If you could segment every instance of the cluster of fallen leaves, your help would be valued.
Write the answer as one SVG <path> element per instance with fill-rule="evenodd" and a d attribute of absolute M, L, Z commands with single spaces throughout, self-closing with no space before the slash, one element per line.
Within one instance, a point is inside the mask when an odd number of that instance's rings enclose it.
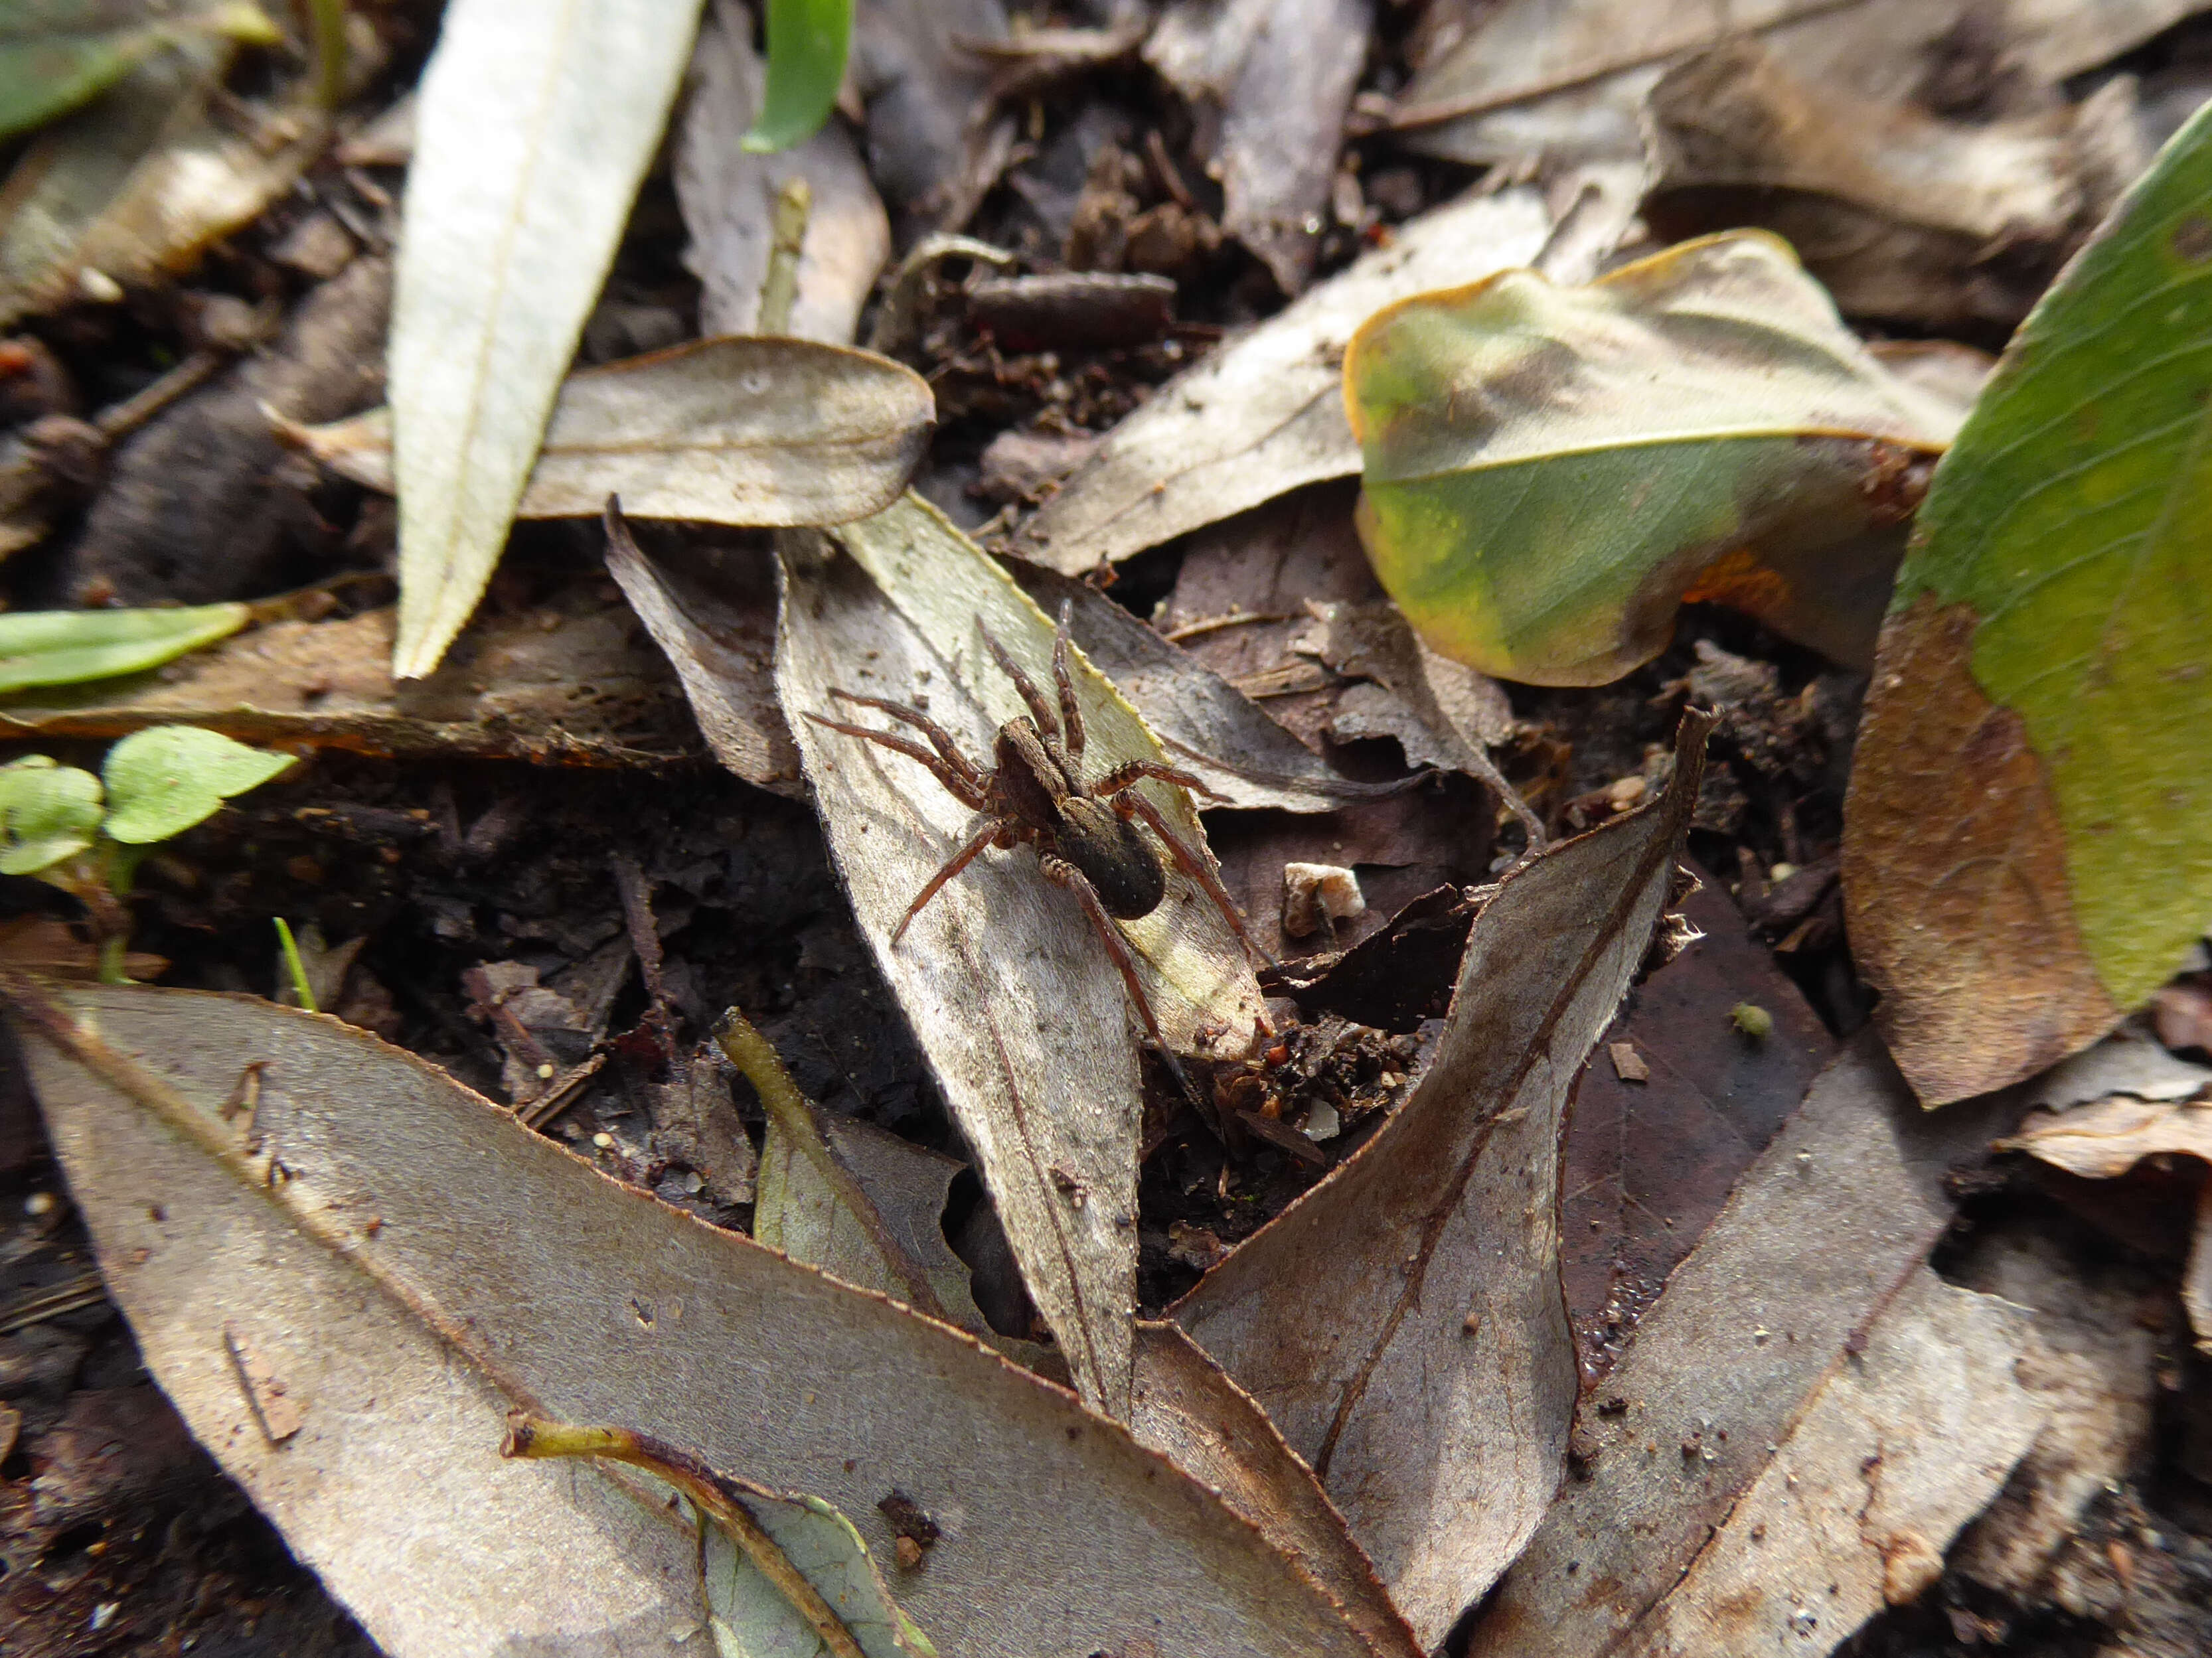
<path fill-rule="evenodd" d="M 712 1643 L 725 1654 L 1729 1653 L 1832 1650 L 1884 1608 L 1923 1597 L 1947 1567 L 2015 1594 L 2045 1580 L 2096 1493 L 2148 1433 L 2140 1305 L 2069 1303 L 2031 1242 L 1999 1237 L 1933 1271 L 1959 1193 L 1994 1141 L 2078 1181 L 2122 1181 L 2147 1159 L 2212 1161 L 2212 1075 L 2136 1029 L 2100 1042 L 2190 963 L 2209 924 L 2205 571 L 2212 119 L 2182 125 L 2154 163 L 2130 82 L 2074 103 L 2065 79 L 2195 9 L 1437 3 L 1401 46 L 1411 79 L 1358 94 L 1375 20 L 1346 0 L 1181 0 L 1103 27 L 1014 30 L 994 1 L 860 6 L 849 84 L 864 146 L 841 118 L 796 149 L 749 150 L 764 96 L 745 8 L 456 0 L 412 105 L 411 128 L 351 133 L 356 167 L 408 163 L 398 254 L 339 258 L 286 333 L 119 455 L 151 406 L 23 440 L 0 504 L 15 545 L 55 525 L 64 440 L 113 467 L 78 570 L 126 599 L 150 538 L 107 521 L 131 466 L 173 471 L 209 422 L 248 423 L 272 465 L 310 463 L 395 497 L 398 604 L 343 619 L 256 615 L 231 593 L 85 630 L 40 622 L 7 657 L 8 730 L 48 738 L 191 720 L 240 737 L 608 764 L 689 752 L 817 811 L 863 934 L 973 1159 L 1037 1321 L 996 1329 L 940 1228 L 957 1166 L 816 1110 L 741 1017 L 720 1034 L 767 1121 L 759 1150 L 697 1109 L 694 1163 L 735 1202 L 750 1190 L 751 1235 L 708 1224 L 608 1177 L 532 1129 L 571 1081 L 532 1034 L 528 999 L 561 999 L 484 969 L 471 992 L 506 1018 L 512 1109 L 355 1026 L 241 996 L 46 983 L 9 969 L 3 990 L 112 1294 L 193 1433 L 392 1654 Z M 986 641 L 1048 684 L 1065 603 L 1093 774 L 1130 762 L 1185 766 L 1230 811 L 1316 821 L 1395 786 L 1356 780 L 1319 744 L 1389 736 L 1410 767 L 1482 779 L 1516 829 L 1493 882 L 1420 896 L 1351 949 L 1256 975 L 1197 884 L 1121 926 L 1165 1043 L 1199 1080 L 1188 1121 L 1133 1040 L 1127 993 L 1065 895 L 1026 854 L 984 858 L 894 938 L 972 814 L 908 761 L 809 720 L 836 693 L 924 702 L 969 754 L 1024 707 Z M 1692 891 L 1686 840 L 1703 810 L 1711 714 L 1559 823 L 1598 827 L 1551 845 L 1491 753 L 1516 732 L 1490 677 L 1588 687 L 1641 666 L 1674 637 L 1677 607 L 1710 599 L 1849 667 L 1872 668 L 1840 849 L 1796 909 L 1784 870 L 1764 899 L 1780 926 L 1808 926 L 1837 880 L 1877 1023 L 1838 1048 L 1716 890 Z M 33 202 L 0 222 L 0 319 L 103 301 L 256 216 L 329 136 L 327 115 L 278 98 L 229 109 L 220 73 L 240 49 L 266 49 L 251 7 L 94 39 L 106 90 L 47 128 Z M 1146 388 L 1103 433 L 1069 432 L 1066 381 L 994 525 L 999 556 L 909 485 L 947 409 L 940 392 L 1057 374 L 1036 341 L 1186 357 L 1170 273 L 1240 246 L 1287 304 Z M 1108 144 L 1070 195 L 1060 253 L 1085 270 L 961 237 L 1025 146 L 1049 90 L 1102 71 L 1156 76 L 1193 115 L 1194 193 L 1158 132 L 1142 160 Z M 1328 1172 L 1233 1247 L 1185 1229 L 1207 1271 L 1164 1317 L 1139 1308 L 1139 1169 L 1170 1123 Z M 665 132 L 708 338 L 656 340 L 602 302 L 628 218 Z M 516 519 L 605 517 L 607 569 L 623 598 L 471 623 Z M 1294 1011 L 1419 1029 L 1407 1071 L 1359 1099 L 1298 1088 Z M 1340 155 L 1348 130 L 1466 164 L 1496 164 L 1482 186 L 1389 227 Z M 1224 876 L 1280 935 L 1356 914 L 1335 865 L 1224 855 Z M 773 530 L 774 604 L 708 557 L 623 517 Z M 1186 604 L 1221 537 L 1275 536 L 1282 574 L 1268 602 Z M 1158 629 L 1100 591 L 1100 572 L 1176 542 L 1183 575 Z M 388 404 L 315 362 L 392 299 Z M 1990 366 L 1964 347 L 1869 344 L 1845 320 L 1955 332 L 2025 325 Z M 779 199 L 811 197 L 787 307 L 763 301 Z M 2212 1198 L 2197 1224 L 2182 1301 L 2212 1342 Z M 1329 586 L 1326 537 L 1358 533 L 1387 597 Z M 2207 1048 L 2194 979 L 2159 1005 L 2172 1048 Z M 1978 54 L 1974 115 L 1946 102 L 1937 72 Z M 1193 798 L 1138 786 L 1172 826 L 1204 844 Z M 656 647 L 680 680 L 689 727 L 652 702 Z M 661 1043 L 688 1090 L 715 1066 Z"/>

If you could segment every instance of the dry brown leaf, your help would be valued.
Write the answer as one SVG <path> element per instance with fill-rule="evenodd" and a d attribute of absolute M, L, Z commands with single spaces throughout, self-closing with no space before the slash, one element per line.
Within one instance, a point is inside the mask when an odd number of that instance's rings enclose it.
<path fill-rule="evenodd" d="M 1645 216 L 1661 237 L 1672 241 L 1733 226 L 1759 225 L 1785 236 L 1845 313 L 1941 330 L 2017 324 L 2076 239 L 2085 234 L 2148 161 L 2133 116 L 2131 82 L 2114 81 L 2097 100 L 2033 117 L 1973 125 L 1942 119 L 1911 104 L 1878 100 L 1799 78 L 1758 40 L 1741 40 L 1680 62 L 1661 79 L 1647 103 L 1655 181 L 1645 199 Z M 2107 111 L 2115 93 L 2129 99 L 2117 112 Z"/>
<path fill-rule="evenodd" d="M 1481 164 L 1545 155 L 1554 161 L 1641 155 L 1639 118 L 1644 101 L 1671 58 L 1745 34 L 1761 39 L 1802 80 L 1886 103 L 1912 98 L 1951 65 L 1957 37 L 1966 29 L 1978 51 L 2020 76 L 2021 101 L 2047 106 L 2060 80 L 2112 59 L 2201 7 L 2201 0 L 2029 0 L 1996 9 L 1974 0 L 1506 0 L 1422 67 L 1401 98 L 1395 118 L 1409 146 L 1426 154 Z"/>
<path fill-rule="evenodd" d="M 1030 850 L 986 853 L 937 895 L 895 948 L 889 939 L 914 896 L 969 834 L 974 815 L 917 763 L 805 719 L 862 713 L 836 703 L 832 688 L 907 701 L 920 695 L 973 757 L 988 761 L 996 726 L 1023 711 L 1014 690 L 985 654 L 978 627 L 988 627 L 1041 684 L 1050 684 L 1051 627 L 1004 572 L 911 496 L 890 511 L 838 533 L 851 557 L 811 550 L 789 537 L 777 664 L 778 689 L 856 914 L 969 1141 L 1037 1305 L 1057 1336 L 1085 1400 L 1117 1416 L 1127 1412 L 1135 1261 L 1135 1162 L 1140 1099 L 1128 1001 L 1121 980 L 1073 897 L 1045 882 Z M 1201 1027 L 1218 1023 L 1219 1051 L 1244 1052 L 1264 1017 L 1249 964 L 1216 911 L 1178 874 L 1158 911 L 1122 926 L 1153 1011 L 1171 1045 L 1200 1051 Z M 1089 772 L 1160 752 L 1133 709 L 1079 657 L 1076 688 L 1091 734 Z M 1204 834 L 1182 792 L 1158 787 L 1153 798 L 1195 848 Z"/>
<path fill-rule="evenodd" d="M 1998 1142 L 1996 1150 L 2027 1151 L 2048 1164 L 2086 1178 L 2106 1179 L 2124 1175 L 2145 1156 L 2183 1154 L 2212 1164 L 2212 1070 L 2203 1071 L 2197 1099 L 2153 1101 L 2121 1094 L 2051 1114 L 2039 1112 L 2028 1116 L 2015 1135 Z"/>
<path fill-rule="evenodd" d="M 1301 292 L 1311 272 L 1330 200 L 1345 115 L 1366 58 L 1372 10 L 1368 0 L 1179 0 L 1165 12 L 1146 47 L 1145 57 L 1220 133 L 1208 170 L 1218 168 L 1224 200 L 1222 224 L 1266 264 L 1285 296 Z"/>
<path fill-rule="evenodd" d="M 251 999 L 133 987 L 56 993 L 58 1006 L 15 981 L 12 1004 L 57 1148 L 113 1291 L 150 1365 L 199 1436 L 394 1658 L 542 1643 L 566 1653 L 634 1653 L 699 1623 L 696 1538 L 605 1481 L 497 1455 L 510 1405 L 578 1421 L 622 1419 L 758 1484 L 815 1491 L 854 1521 L 878 1558 L 894 1558 L 896 1540 L 876 1503 L 896 1488 L 939 1526 L 924 1570 L 901 1575 L 900 1601 L 951 1650 L 1002 1658 L 1111 1650 L 1372 1658 L 1311 1582 L 1164 1459 L 969 1340 L 615 1183 L 423 1063 L 344 1025 Z M 257 1430 L 223 1337 L 229 1319 L 304 1405 L 301 1431 L 276 1448 Z M 246 1066 L 260 1065 L 257 1157 L 219 1111 Z"/>
<path fill-rule="evenodd" d="M 1015 579 L 1048 614 L 1055 614 L 1063 600 L 1072 604 L 1071 635 L 1093 664 L 1147 720 L 1172 763 L 1192 769 L 1221 799 L 1217 803 L 1243 809 L 1272 808 L 1308 813 L 1334 811 L 1356 786 L 1268 716 L 1249 697 L 1109 597 L 1084 583 L 1025 562 L 1014 566 Z"/>
<path fill-rule="evenodd" d="M 708 746 L 719 762 L 736 776 L 781 793 L 802 796 L 797 752 L 775 695 L 773 673 L 776 612 L 771 560 L 763 549 L 661 545 L 658 558 L 643 553 L 617 507 L 605 513 L 607 568 L 677 673 Z"/>
<path fill-rule="evenodd" d="M 760 104 L 764 68 L 752 46 L 753 14 L 743 0 L 715 0 L 700 31 L 689 74 L 688 100 L 674 141 L 673 181 L 690 240 L 684 263 L 701 279 L 700 330 L 708 336 L 754 332 L 772 240 L 774 203 L 787 179 L 803 177 L 811 191 L 793 313 L 782 333 L 841 345 L 853 341 L 861 308 L 891 251 L 890 221 L 851 137 L 835 117 L 811 137 L 787 150 L 762 155 L 741 147 Z"/>
<path fill-rule="evenodd" d="M 1950 1285 L 1922 1266 L 1868 1331 L 1862 1353 L 1832 1376 L 1684 1577 L 1614 1650 L 1623 1658 L 1735 1658 L 1751 1651 L 1783 1651 L 1822 1658 L 1887 1606 L 1911 1602 L 1937 1580 L 1951 1539 L 1993 1499 L 2048 1419 L 2050 1403 L 2018 1371 L 2034 1345 L 2030 1313 L 2003 1300 Z M 1695 1481 L 1711 1431 L 1680 1444 L 1680 1477 Z M 1678 1461 L 1675 1446 L 1660 1447 L 1662 1461 Z"/>
<path fill-rule="evenodd" d="M 523 518 L 597 517 L 611 495 L 634 516 L 767 526 L 839 522 L 876 512 L 896 498 L 928 440 L 935 404 L 927 383 L 904 366 L 872 354 L 801 339 L 744 337 L 705 340 L 573 374 L 563 384 L 514 515 Z M 369 489 L 392 491 L 392 412 L 382 408 L 332 425 L 304 428 L 280 421 L 280 429 L 322 464 Z"/>
<path fill-rule="evenodd" d="M 673 676 L 637 631 L 627 607 L 578 586 L 556 595 L 532 613 L 482 615 L 465 637 L 473 647 L 465 661 L 450 661 L 427 678 L 395 684 L 389 668 L 395 616 L 388 608 L 337 621 L 271 623 L 146 674 L 76 688 L 44 688 L 0 704 L 0 735 L 108 738 L 161 723 L 199 725 L 246 742 L 344 749 L 374 754 L 503 757 L 571 764 L 647 767 L 695 756 L 699 744 Z"/>
<path fill-rule="evenodd" d="M 1669 1279 L 1666 1292 L 1576 1426 L 1576 1449 L 1586 1475 L 1569 1484 L 1474 1630 L 1472 1658 L 1593 1658 L 1613 1650 L 1674 1588 L 1848 1352 L 1857 1350 L 1953 1218 L 1944 1181 L 1954 1160 L 1974 1155 L 2018 1108 L 2003 1094 L 1929 1116 L 1869 1032 L 1845 1049 L 1736 1186 L 1727 1207 Z M 1696 1464 L 1686 1470 L 1682 1441 L 1695 1431 Z"/>
<path fill-rule="evenodd" d="M 1671 891 L 1675 862 L 1695 803 L 1710 717 L 1690 714 L 1678 736 L 1675 783 L 1661 802 L 1551 851 L 1505 881 L 1472 930 L 1448 1027 L 1433 1062 L 1403 1107 L 1362 1151 L 1211 1272 L 1174 1311 L 1177 1321 L 1262 1406 L 1323 1480 L 1425 1647 L 1433 1648 L 1506 1568 L 1547 1509 L 1563 1470 L 1576 1385 L 1572 1344 L 1560 1296 L 1556 1206 L 1561 1117 L 1575 1077 L 1642 961 Z"/>
<path fill-rule="evenodd" d="M 1204 1485 L 1320 1582 L 1369 1643 L 1376 1658 L 1416 1658 L 1422 1649 L 1309 1467 L 1290 1448 L 1262 1409 L 1172 1321 L 1138 1321 L 1130 1430 L 1140 1442 L 1159 1452 Z"/>
<path fill-rule="evenodd" d="M 1367 254 L 1267 322 L 1222 347 L 1166 386 L 1109 433 L 1099 448 L 1020 532 L 1016 551 L 1073 576 L 1317 481 L 1357 475 L 1361 459 L 1344 412 L 1340 371 L 1343 349 L 1356 328 L 1382 306 L 1418 292 L 1467 282 L 1538 258 L 1555 225 L 1541 191 L 1522 187 L 1449 203 L 1405 226 L 1389 246 Z"/>

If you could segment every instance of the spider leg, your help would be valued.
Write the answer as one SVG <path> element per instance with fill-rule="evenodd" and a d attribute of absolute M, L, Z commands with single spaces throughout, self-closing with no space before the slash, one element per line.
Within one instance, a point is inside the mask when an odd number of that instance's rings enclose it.
<path fill-rule="evenodd" d="M 881 698 L 850 693 L 832 688 L 830 695 L 841 701 L 880 711 L 923 732 L 944 762 L 981 789 L 988 786 L 985 774 L 966 756 L 951 734 L 916 708 Z"/>
<path fill-rule="evenodd" d="M 975 778 L 956 771 L 939 756 L 918 744 L 892 733 L 830 719 L 809 712 L 805 717 L 816 723 L 834 731 L 872 741 L 914 759 L 928 768 L 950 793 L 969 807 L 981 811 L 988 804 L 985 791 Z"/>
<path fill-rule="evenodd" d="M 979 627 L 990 654 L 1017 689 L 1047 743 L 1057 745 L 1060 734 L 1059 724 L 1051 708 L 1036 684 L 988 629 Z"/>
<path fill-rule="evenodd" d="M 1162 1033 L 1140 983 L 1126 939 L 1106 912 L 1092 884 L 1079 870 L 1058 855 L 1040 850 L 1039 863 L 1048 880 L 1071 891 L 1077 898 L 1121 975 L 1152 1042 L 1182 1091 L 1195 1102 L 1198 1098 L 1178 1060 Z"/>
<path fill-rule="evenodd" d="M 1089 786 L 1089 792 L 1099 799 L 1117 795 L 1139 780 L 1150 777 L 1170 782 L 1213 800 L 1228 799 L 1205 784 L 1193 773 L 1157 762 L 1134 761 L 1116 768 Z"/>
<path fill-rule="evenodd" d="M 1182 841 L 1164 813 L 1152 802 L 1133 790 L 1125 790 L 1112 796 L 1116 810 L 1141 817 L 1162 841 L 1178 865 L 1205 891 L 1244 947 L 1268 966 L 1279 969 L 1281 964 L 1252 938 L 1241 914 L 1209 860 Z"/>
<path fill-rule="evenodd" d="M 1004 820 L 995 816 L 986 817 L 954 855 L 943 865 L 914 899 L 890 936 L 890 944 L 896 947 L 909 924 L 943 887 L 1006 832 L 1006 824 Z"/>
<path fill-rule="evenodd" d="M 1079 765 L 1084 754 L 1086 737 L 1084 723 L 1073 684 L 1069 657 L 1072 599 L 1064 599 L 1060 608 L 1055 629 L 1054 673 L 1065 731 L 1066 751 L 1071 762 Z"/>

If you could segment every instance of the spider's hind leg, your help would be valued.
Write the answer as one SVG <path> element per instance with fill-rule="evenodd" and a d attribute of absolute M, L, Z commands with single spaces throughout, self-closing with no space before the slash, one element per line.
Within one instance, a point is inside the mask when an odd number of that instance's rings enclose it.
<path fill-rule="evenodd" d="M 1107 914 L 1095 889 L 1081 872 L 1055 853 L 1040 852 L 1039 863 L 1046 878 L 1074 894 L 1118 971 L 1152 1043 L 1182 1092 L 1196 1104 L 1199 1097 L 1176 1055 L 1163 1035 L 1139 978 L 1127 940 Z"/>
<path fill-rule="evenodd" d="M 1184 841 L 1170 821 L 1153 802 L 1126 786 L 1110 797 L 1116 811 L 1141 817 L 1164 845 L 1178 866 L 1203 890 L 1245 949 L 1270 968 L 1279 969 L 1282 963 L 1256 942 L 1210 860 Z"/>

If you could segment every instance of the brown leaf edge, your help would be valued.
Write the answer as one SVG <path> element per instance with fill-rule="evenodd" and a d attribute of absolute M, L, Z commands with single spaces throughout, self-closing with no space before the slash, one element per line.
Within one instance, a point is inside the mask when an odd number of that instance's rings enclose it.
<path fill-rule="evenodd" d="M 1853 957 L 1881 999 L 1875 1022 L 1915 1094 L 1930 1108 L 2020 1082 L 2094 1042 L 2123 1018 L 2086 951 L 2071 904 L 2063 831 L 2044 767 L 2017 713 L 1991 702 L 1970 668 L 1978 616 L 1967 604 L 1945 605 L 1924 593 L 1885 623 L 1847 794 L 1841 871 Z"/>

